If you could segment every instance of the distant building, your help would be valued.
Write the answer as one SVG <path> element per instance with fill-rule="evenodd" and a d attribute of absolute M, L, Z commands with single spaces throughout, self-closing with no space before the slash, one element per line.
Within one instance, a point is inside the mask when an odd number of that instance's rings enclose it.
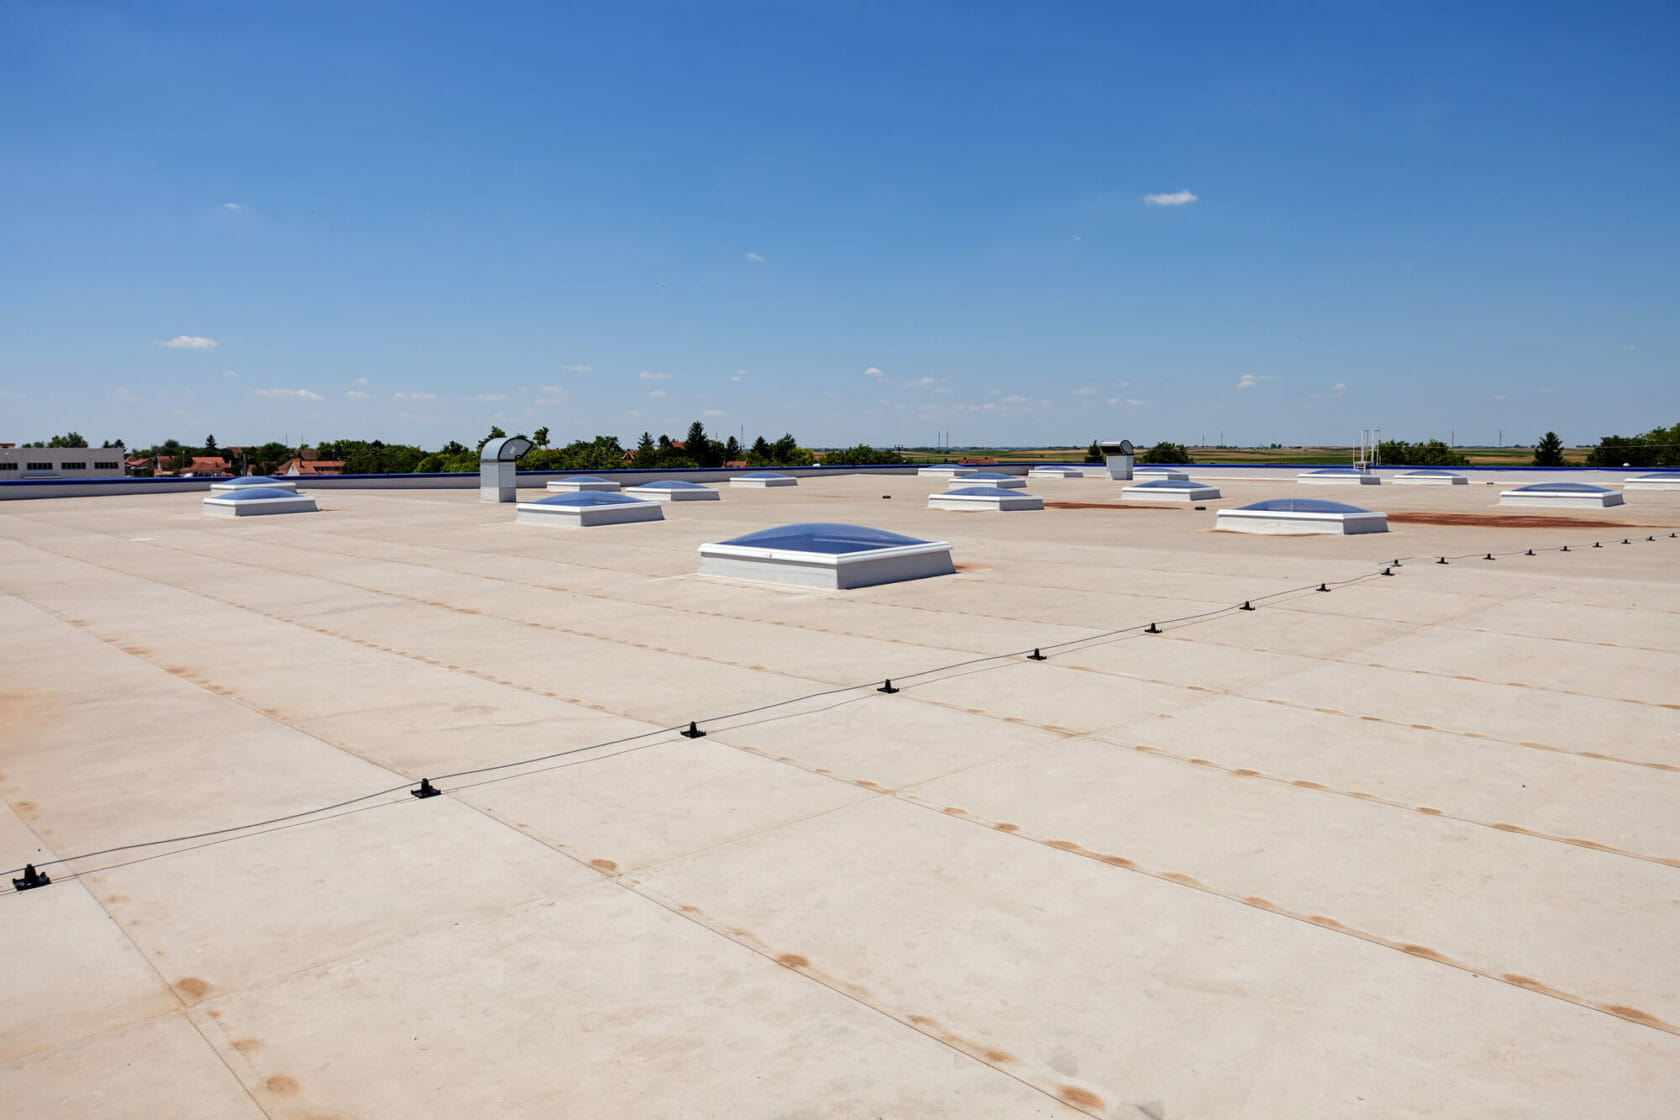
<path fill-rule="evenodd" d="M 305 456 L 295 456 L 285 461 L 271 473 L 278 475 L 301 476 L 317 476 L 338 475 L 342 473 L 345 463 L 341 460 L 323 460 L 314 458 L 315 452 L 308 449 Z"/>
<path fill-rule="evenodd" d="M 123 448 L 53 448 L 0 446 L 0 480 L 31 479 L 120 478 L 125 476 Z"/>
<path fill-rule="evenodd" d="M 189 466 L 179 474 L 184 477 L 220 476 L 230 474 L 228 461 L 220 457 L 192 457 Z"/>

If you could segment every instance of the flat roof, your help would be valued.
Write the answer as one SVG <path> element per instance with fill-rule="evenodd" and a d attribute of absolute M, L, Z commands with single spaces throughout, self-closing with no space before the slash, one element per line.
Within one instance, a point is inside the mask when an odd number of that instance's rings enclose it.
<path fill-rule="evenodd" d="M 1668 1115 L 1680 1090 L 1680 761 L 1679 492 L 1639 493 L 1617 508 L 1514 515 L 1492 486 L 1383 489 L 1386 536 L 1257 537 L 1213 532 L 1215 510 L 1275 496 L 1287 482 L 1226 479 L 1208 510 L 1128 505 L 1115 482 L 1026 518 L 952 518 L 924 506 L 943 478 L 855 475 L 682 506 L 628 534 L 530 534 L 472 490 L 328 490 L 312 518 L 204 519 L 198 492 L 0 503 L 0 606 L 9 650 L 0 687 L 0 866 L 43 865 L 52 885 L 0 896 L 7 966 L 0 1009 L 0 1086 L 19 1115 L 355 1115 L 1105 1117 L 1407 1115 Z M 696 575 L 696 546 L 787 523 L 838 521 L 953 542 L 955 576 L 839 592 Z M 426 777 L 442 796 L 408 795 Z"/>

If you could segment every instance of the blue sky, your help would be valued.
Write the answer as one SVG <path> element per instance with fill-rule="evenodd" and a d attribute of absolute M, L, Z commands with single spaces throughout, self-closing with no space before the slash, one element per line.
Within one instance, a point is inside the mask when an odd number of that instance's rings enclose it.
<path fill-rule="evenodd" d="M 425 445 L 547 425 L 555 440 L 682 430 L 698 417 L 716 434 L 793 432 L 806 444 L 1039 444 L 1108 438 L 1347 443 L 1371 425 L 1393 438 L 1528 441 L 1553 428 L 1571 443 L 1680 421 L 1677 219 L 1680 9 L 1671 4 L 693 4 L 11 3 L 0 12 L 0 440 L 38 440 L 70 428 L 98 441 L 377 438 Z"/>

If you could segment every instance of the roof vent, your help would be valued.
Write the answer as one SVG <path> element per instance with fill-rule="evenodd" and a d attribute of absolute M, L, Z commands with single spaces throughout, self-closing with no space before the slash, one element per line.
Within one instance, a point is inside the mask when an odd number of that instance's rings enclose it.
<path fill-rule="evenodd" d="M 529 452 L 533 445 L 529 439 L 517 436 L 490 439 L 480 448 L 480 497 L 483 502 L 516 502 L 517 461 Z"/>

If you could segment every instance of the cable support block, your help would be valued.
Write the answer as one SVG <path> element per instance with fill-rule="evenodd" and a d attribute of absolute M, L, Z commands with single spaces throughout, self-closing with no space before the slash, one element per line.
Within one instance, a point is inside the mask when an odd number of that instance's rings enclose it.
<path fill-rule="evenodd" d="M 1252 611 L 1256 610 L 1249 601 L 1245 601 L 1239 609 L 1243 611 Z"/>
<path fill-rule="evenodd" d="M 881 693 L 894 694 L 902 691 L 894 686 L 889 678 L 884 681 L 883 685 L 876 690 Z"/>
<path fill-rule="evenodd" d="M 1448 561 L 1443 555 L 1437 560 L 1437 565 L 1447 565 Z"/>
<path fill-rule="evenodd" d="M 1496 559 L 1490 552 L 1485 555 L 1484 559 L 1490 561 Z"/>
<path fill-rule="evenodd" d="M 679 733 L 684 737 L 694 739 L 705 737 L 707 733 L 698 729 L 696 721 L 691 721 L 688 728 Z"/>
<path fill-rule="evenodd" d="M 1531 557 L 1535 555 L 1533 549 L 1528 549 L 1524 555 Z"/>
<path fill-rule="evenodd" d="M 1383 576 L 1393 576 L 1392 567 L 1385 567 L 1380 574 Z"/>
<path fill-rule="evenodd" d="M 1316 591 L 1321 592 L 1328 592 L 1331 590 L 1326 583 L 1321 582 Z"/>
<path fill-rule="evenodd" d="M 420 786 L 409 791 L 412 797 L 423 799 L 439 796 L 442 791 L 433 786 L 427 778 L 423 778 Z"/>
<path fill-rule="evenodd" d="M 12 878 L 14 889 L 20 892 L 51 884 L 52 879 L 40 871 L 30 862 L 24 870 L 23 878 Z"/>
<path fill-rule="evenodd" d="M 1047 660 L 1046 656 L 1042 654 L 1040 649 L 1035 647 L 1032 654 L 1028 655 L 1028 660 L 1041 661 Z"/>
<path fill-rule="evenodd" d="M 1163 632 L 1153 621 L 1148 628 L 1143 632 L 1147 634 L 1159 634 Z"/>

